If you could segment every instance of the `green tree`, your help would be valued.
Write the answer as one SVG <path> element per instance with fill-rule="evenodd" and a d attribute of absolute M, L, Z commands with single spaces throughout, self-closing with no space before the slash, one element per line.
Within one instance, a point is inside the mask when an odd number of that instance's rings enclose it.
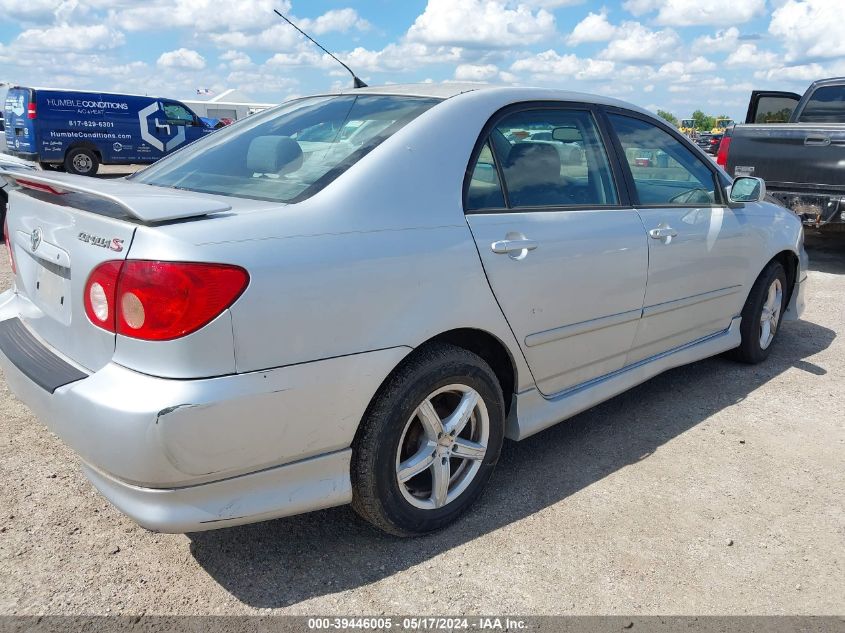
<path fill-rule="evenodd" d="M 661 110 L 657 110 L 657 115 L 662 118 L 666 121 L 673 125 L 677 127 L 679 122 L 676 116 L 671 113 L 667 111 Z"/>
<path fill-rule="evenodd" d="M 705 114 L 702 110 L 697 110 L 690 115 L 695 121 L 696 129 L 700 131 L 710 131 L 715 125 L 715 117 Z"/>

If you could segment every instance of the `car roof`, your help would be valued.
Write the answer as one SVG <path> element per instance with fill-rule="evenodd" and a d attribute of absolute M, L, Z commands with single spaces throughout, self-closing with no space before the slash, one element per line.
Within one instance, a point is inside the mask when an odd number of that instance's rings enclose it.
<path fill-rule="evenodd" d="M 469 93 L 497 93 L 503 102 L 536 101 L 563 101 L 587 103 L 614 106 L 631 110 L 654 117 L 653 113 L 633 104 L 621 100 L 594 94 L 550 88 L 503 86 L 492 84 L 461 82 L 444 82 L 442 83 L 395 84 L 357 88 L 351 87 L 327 94 L 360 94 L 428 97 L 448 99 Z"/>

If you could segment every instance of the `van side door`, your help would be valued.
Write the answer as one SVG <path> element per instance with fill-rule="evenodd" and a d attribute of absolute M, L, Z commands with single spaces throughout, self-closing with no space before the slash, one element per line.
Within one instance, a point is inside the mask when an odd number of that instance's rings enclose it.
<path fill-rule="evenodd" d="M 190 143 L 205 135 L 208 129 L 191 110 L 184 105 L 176 101 L 164 100 L 163 105 L 166 123 L 171 126 L 176 130 L 177 138 L 184 138 L 184 141 L 177 143 L 175 142 L 166 148 L 168 153 L 185 143 Z"/>

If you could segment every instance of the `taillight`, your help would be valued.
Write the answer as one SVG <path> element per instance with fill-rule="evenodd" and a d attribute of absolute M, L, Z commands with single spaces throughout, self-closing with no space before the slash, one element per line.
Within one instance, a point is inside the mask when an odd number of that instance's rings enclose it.
<path fill-rule="evenodd" d="M 28 102 L 27 113 L 27 118 L 30 119 L 36 119 L 37 114 L 36 111 L 36 106 L 35 102 L 30 102 L 29 104 Z"/>
<path fill-rule="evenodd" d="M 86 285 L 85 294 L 86 313 L 93 324 L 105 329 L 129 337 L 146 340 L 160 341 L 176 339 L 196 331 L 208 324 L 234 303 L 246 288 L 250 277 L 245 270 L 237 266 L 217 264 L 128 260 L 105 262 L 93 271 Z"/>
<path fill-rule="evenodd" d="M 717 164 L 723 167 L 726 167 L 731 141 L 730 135 L 726 134 L 722 139 L 718 151 L 716 160 Z"/>
<path fill-rule="evenodd" d="M 8 255 L 11 269 L 13 274 L 16 274 L 16 266 L 9 231 L 7 218 L 4 222 L 3 232 L 4 240 L 5 245 L 8 250 Z"/>
<path fill-rule="evenodd" d="M 118 280 L 123 261 L 107 261 L 94 269 L 85 285 L 84 296 L 84 305 L 86 314 L 91 322 L 99 327 L 111 332 L 116 332 L 116 310 L 115 299 Z"/>

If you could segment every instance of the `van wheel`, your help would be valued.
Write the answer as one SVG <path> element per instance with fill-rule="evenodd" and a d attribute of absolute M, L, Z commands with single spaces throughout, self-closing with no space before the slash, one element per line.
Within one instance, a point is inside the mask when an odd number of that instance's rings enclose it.
<path fill-rule="evenodd" d="M 74 148 L 69 151 L 65 157 L 64 166 L 67 172 L 73 174 L 91 176 L 96 175 L 99 165 L 99 161 L 97 157 L 91 150 L 84 148 Z"/>
<path fill-rule="evenodd" d="M 763 271 L 754 284 L 741 314 L 741 345 L 729 353 L 735 360 L 752 364 L 760 363 L 768 357 L 779 329 L 788 294 L 786 274 L 782 265 L 774 260 Z"/>
<path fill-rule="evenodd" d="M 353 443 L 351 474 L 353 490 L 353 508 L 365 519 L 386 532 L 399 536 L 413 536 L 440 529 L 456 520 L 481 494 L 498 460 L 504 437 L 504 401 L 501 388 L 493 372 L 483 359 L 461 348 L 445 344 L 436 344 L 417 351 L 387 380 L 368 409 Z"/>

